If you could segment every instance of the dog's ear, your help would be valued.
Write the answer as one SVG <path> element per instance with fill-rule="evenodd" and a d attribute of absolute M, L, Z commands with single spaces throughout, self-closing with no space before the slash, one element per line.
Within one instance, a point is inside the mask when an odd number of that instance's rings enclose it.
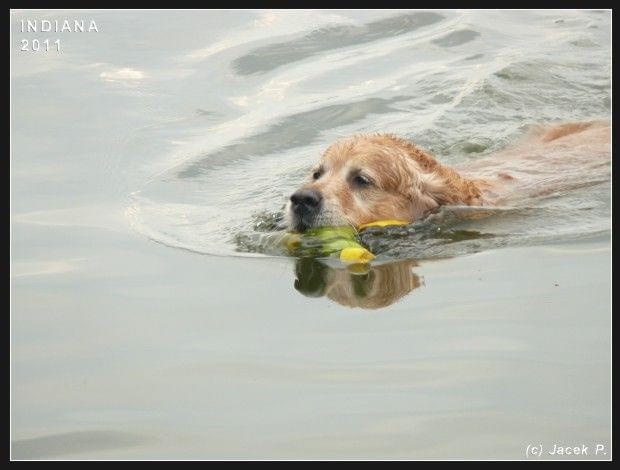
<path fill-rule="evenodd" d="M 433 172 L 426 173 L 422 173 L 420 177 L 421 181 L 422 191 L 431 197 L 438 205 L 457 204 L 465 204 L 470 205 L 477 204 L 481 199 L 481 182 L 468 179 L 462 176 L 456 171 L 448 167 L 442 166 L 438 164 Z"/>
<path fill-rule="evenodd" d="M 397 148 L 399 153 L 407 156 L 399 161 L 405 166 L 400 168 L 399 175 L 408 175 L 405 177 L 399 176 L 402 185 L 401 189 L 411 202 L 412 206 L 412 215 L 414 219 L 420 217 L 426 212 L 440 205 L 451 204 L 471 204 L 480 198 L 480 189 L 476 182 L 467 179 L 451 168 L 440 164 L 435 157 L 420 148 L 408 140 L 388 135 L 393 147 Z"/>
<path fill-rule="evenodd" d="M 444 176 L 437 172 L 423 173 L 420 174 L 420 180 L 421 190 L 427 195 L 432 198 L 436 205 L 443 205 L 457 202 L 456 201 L 455 193 L 454 189 L 450 183 Z"/>
<path fill-rule="evenodd" d="M 443 175 L 443 168 L 432 155 L 423 150 L 408 140 L 401 139 L 400 143 L 408 155 L 408 172 L 412 178 L 412 187 L 414 201 L 418 200 L 420 205 L 429 209 L 449 202 L 451 197 L 447 186 L 447 182 Z"/>
<path fill-rule="evenodd" d="M 433 209 L 439 205 L 444 203 L 444 197 L 442 193 L 442 184 L 440 180 L 435 177 L 432 173 L 426 173 L 420 170 L 417 165 L 412 165 L 409 171 L 410 178 L 408 178 L 407 185 L 405 192 L 411 204 L 412 217 L 414 220 L 422 216 L 428 211 Z"/>
<path fill-rule="evenodd" d="M 418 169 L 417 179 L 420 192 L 434 202 L 434 206 L 438 205 L 453 204 L 471 204 L 480 199 L 481 195 L 480 188 L 477 183 L 462 176 L 455 170 L 447 166 L 442 165 L 437 161 L 435 157 L 411 143 L 406 146 L 410 159 L 414 162 Z"/>

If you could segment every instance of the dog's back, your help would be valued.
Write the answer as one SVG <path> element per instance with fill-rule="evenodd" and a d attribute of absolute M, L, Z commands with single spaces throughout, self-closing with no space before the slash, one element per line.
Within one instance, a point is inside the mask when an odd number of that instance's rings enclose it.
<path fill-rule="evenodd" d="M 555 126 L 538 126 L 530 130 L 525 137 L 506 149 L 457 169 L 463 174 L 470 177 L 483 178 L 493 183 L 488 196 L 488 202 L 499 203 L 509 203 L 514 200 L 544 196 L 569 190 L 573 188 L 597 184 L 610 179 L 611 148 L 611 129 L 609 123 L 604 121 L 590 121 L 592 122 L 566 123 Z"/>

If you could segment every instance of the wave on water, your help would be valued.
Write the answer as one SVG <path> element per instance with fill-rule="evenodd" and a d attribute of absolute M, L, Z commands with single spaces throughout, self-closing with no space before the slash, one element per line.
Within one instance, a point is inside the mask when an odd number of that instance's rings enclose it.
<path fill-rule="evenodd" d="M 228 31 L 230 47 L 220 46 L 193 64 L 197 72 L 184 78 L 188 94 L 199 85 L 196 78 L 209 74 L 212 91 L 201 90 L 200 96 L 212 96 L 212 108 L 203 102 L 196 103 L 197 112 L 206 119 L 172 122 L 169 129 L 147 129 L 139 137 L 153 147 L 169 148 L 174 136 L 192 136 L 176 146 L 165 171 L 157 170 L 132 197 L 126 213 L 137 230 L 156 242 L 200 253 L 237 256 L 286 255 L 273 241 L 287 197 L 301 184 L 323 150 L 336 139 L 362 132 L 389 132 L 405 136 L 435 155 L 442 163 L 464 167 L 501 150 L 518 140 L 533 124 L 610 118 L 610 16 L 598 12 L 556 11 L 516 12 L 484 11 L 395 13 L 374 11 L 328 18 L 309 12 L 305 20 L 270 38 L 251 31 L 265 26 L 262 22 L 240 23 L 237 30 Z M 610 197 L 609 164 L 603 163 L 598 174 L 573 174 L 565 189 L 503 208 L 442 208 L 408 227 L 365 232 L 360 237 L 373 251 L 389 258 L 409 257 L 424 258 L 443 257 L 498 247 L 609 234 Z"/>

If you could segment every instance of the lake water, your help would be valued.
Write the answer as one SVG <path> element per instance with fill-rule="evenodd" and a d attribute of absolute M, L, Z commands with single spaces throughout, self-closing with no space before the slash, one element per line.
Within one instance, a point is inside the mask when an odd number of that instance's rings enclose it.
<path fill-rule="evenodd" d="M 548 179 L 563 189 L 485 211 L 451 207 L 437 211 L 410 231 L 398 230 L 364 240 L 384 257 L 368 271 L 354 273 L 336 263 L 290 258 L 266 242 L 289 194 L 301 184 L 322 151 L 335 139 L 361 132 L 392 132 L 412 139 L 447 164 L 465 166 L 512 145 L 535 124 L 610 118 L 611 16 L 609 11 L 69 11 L 12 11 L 11 94 L 11 431 L 13 459 L 193 458 L 525 458 L 528 445 L 543 445 L 545 459 L 554 446 L 589 446 L 588 458 L 611 458 L 610 161 Z M 22 32 L 22 20 L 68 20 L 96 21 L 97 32 Z M 22 51 L 22 40 L 60 39 L 60 51 Z"/>

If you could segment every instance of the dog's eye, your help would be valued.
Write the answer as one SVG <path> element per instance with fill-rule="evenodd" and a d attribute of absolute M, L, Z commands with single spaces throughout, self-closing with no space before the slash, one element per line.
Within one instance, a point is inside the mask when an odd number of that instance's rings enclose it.
<path fill-rule="evenodd" d="M 313 172 L 312 176 L 313 180 L 317 180 L 322 176 L 322 172 L 319 170 L 317 170 Z"/>
<path fill-rule="evenodd" d="M 353 181 L 356 185 L 364 187 L 370 186 L 373 184 L 371 180 L 367 177 L 363 175 L 358 175 L 354 176 Z"/>

